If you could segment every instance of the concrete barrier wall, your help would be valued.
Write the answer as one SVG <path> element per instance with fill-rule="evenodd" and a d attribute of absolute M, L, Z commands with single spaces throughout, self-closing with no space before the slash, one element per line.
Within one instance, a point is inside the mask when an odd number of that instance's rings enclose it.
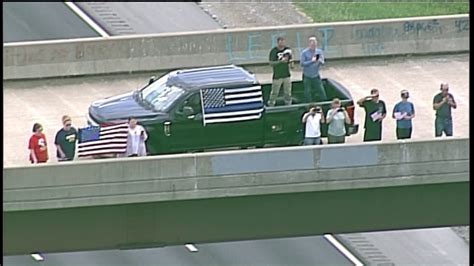
<path fill-rule="evenodd" d="M 10 211 L 138 203 L 189 199 L 220 198 L 232 196 L 266 195 L 270 194 L 349 189 L 467 181 L 469 169 L 468 138 L 452 138 L 423 141 L 302 147 L 279 148 L 224 152 L 161 156 L 138 158 L 108 159 L 46 165 L 4 168 L 4 211 Z"/>
<path fill-rule="evenodd" d="M 229 64 L 250 65 L 267 63 L 269 50 L 276 44 L 276 38 L 281 35 L 286 37 L 288 46 L 292 47 L 297 61 L 301 51 L 306 47 L 308 36 L 314 35 L 318 37 L 319 44 L 324 50 L 328 59 L 377 56 L 386 55 L 433 53 L 469 51 L 469 15 L 443 16 L 365 21 L 297 25 L 278 27 L 269 27 L 169 34 L 159 34 L 151 35 L 86 39 L 69 41 L 57 41 L 29 43 L 3 44 L 4 80 L 97 74 L 167 70 L 181 68 Z"/>

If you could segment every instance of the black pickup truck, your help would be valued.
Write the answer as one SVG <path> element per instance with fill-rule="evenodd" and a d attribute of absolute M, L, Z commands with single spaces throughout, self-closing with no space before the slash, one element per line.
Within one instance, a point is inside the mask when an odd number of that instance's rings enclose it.
<path fill-rule="evenodd" d="M 356 134 L 359 126 L 354 123 L 354 103 L 349 91 L 339 83 L 331 79 L 323 78 L 323 83 L 328 99 L 322 102 L 312 103 L 305 103 L 302 81 L 292 81 L 293 105 L 284 105 L 282 97 L 277 98 L 277 104 L 273 107 L 265 106 L 271 90 L 271 83 L 261 85 L 254 75 L 241 67 L 229 65 L 224 66 L 190 69 L 173 71 L 158 78 L 151 78 L 148 84 L 142 89 L 96 101 L 91 104 L 87 117 L 88 125 L 101 125 L 121 123 L 133 116 L 144 126 L 148 133 L 147 147 L 149 154 L 161 154 L 198 151 L 235 147 L 243 148 L 250 147 L 279 146 L 300 145 L 304 137 L 304 126 L 300 119 L 311 104 L 321 105 L 324 114 L 330 107 L 331 100 L 336 97 L 341 99 L 342 104 L 347 110 L 351 119 L 351 124 L 347 126 L 347 135 Z M 322 136 L 327 137 L 327 127 L 322 126 Z M 229 112 L 230 116 L 220 116 L 219 111 Z M 238 105 L 241 109 L 231 109 Z"/>

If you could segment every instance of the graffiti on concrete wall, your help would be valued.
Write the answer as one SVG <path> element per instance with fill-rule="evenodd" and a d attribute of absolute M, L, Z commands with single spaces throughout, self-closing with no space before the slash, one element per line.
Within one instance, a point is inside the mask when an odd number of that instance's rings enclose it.
<path fill-rule="evenodd" d="M 403 28 L 405 33 L 408 34 L 414 34 L 419 35 L 420 33 L 437 34 L 442 34 L 442 29 L 441 25 L 437 19 L 432 19 L 434 20 L 426 21 L 408 21 L 403 24 Z"/>
<path fill-rule="evenodd" d="M 382 25 L 378 26 L 360 27 L 353 27 L 352 38 L 356 43 L 360 43 L 363 52 L 368 55 L 379 55 L 384 53 L 385 47 L 384 40 L 389 39 L 398 38 L 399 34 L 398 29 Z"/>
<path fill-rule="evenodd" d="M 456 28 L 458 33 L 466 31 L 469 31 L 470 27 L 469 26 L 469 19 L 463 19 L 459 20 L 455 20 L 454 24 Z"/>
<path fill-rule="evenodd" d="M 236 36 L 231 33 L 227 34 L 226 39 L 226 50 L 229 63 L 243 63 L 247 61 L 268 60 L 270 50 L 277 45 L 277 38 L 280 36 L 285 37 L 287 45 L 292 48 L 293 52 L 299 54 L 306 48 L 307 42 L 307 38 L 311 35 L 315 35 L 319 41 L 318 46 L 326 52 L 331 51 L 331 40 L 333 39 L 335 32 L 333 28 L 327 27 L 323 28 L 315 29 L 313 34 L 307 34 L 307 31 L 304 33 L 300 31 L 289 33 L 285 31 L 276 31 L 270 34 L 270 38 L 266 38 L 267 34 L 263 34 L 259 32 L 250 32 L 242 38 L 241 34 Z"/>
<path fill-rule="evenodd" d="M 388 42 L 395 42 L 415 38 L 415 39 L 428 35 L 441 35 L 443 32 L 443 28 L 441 24 L 436 18 L 432 20 L 424 21 L 407 21 L 401 24 L 395 25 L 389 25 L 385 24 L 372 26 L 353 26 L 352 39 L 355 43 L 359 43 L 363 53 L 367 55 L 381 55 L 386 53 L 387 46 L 389 46 Z M 466 27 L 464 22 L 458 22 L 456 25 L 459 31 Z"/>
<path fill-rule="evenodd" d="M 251 32 L 244 35 L 240 33 L 237 34 L 227 33 L 226 50 L 229 62 L 234 63 L 244 63 L 268 60 L 270 48 L 277 46 L 277 36 L 284 36 L 287 40 L 287 45 L 291 47 L 294 54 L 300 54 L 307 44 L 307 38 L 312 35 L 316 36 L 319 42 L 318 45 L 327 54 L 338 54 L 341 50 L 341 45 L 347 49 L 348 45 L 352 45 L 351 49 L 360 47 L 356 55 L 382 55 L 390 53 L 392 46 L 398 42 L 428 38 L 432 36 L 438 38 L 437 36 L 454 31 L 459 33 L 469 31 L 469 18 L 463 18 L 448 23 L 438 19 L 422 20 L 413 20 L 395 23 L 381 23 L 369 25 L 357 24 L 352 26 L 350 36 L 344 36 L 347 32 L 345 28 L 341 29 L 330 27 L 315 28 L 314 30 L 302 29 L 297 31 L 291 30 L 287 31 L 283 30 L 277 30 L 269 34 L 268 32 Z"/>

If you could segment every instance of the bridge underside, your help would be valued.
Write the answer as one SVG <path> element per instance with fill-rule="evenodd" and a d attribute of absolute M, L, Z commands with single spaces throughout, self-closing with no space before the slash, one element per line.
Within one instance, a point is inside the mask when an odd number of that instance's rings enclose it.
<path fill-rule="evenodd" d="M 318 235 L 326 233 L 344 233 L 431 227 L 465 225 L 469 224 L 469 181 L 448 183 L 341 190 L 235 197 L 191 200 L 183 200 L 149 203 L 25 211 L 3 212 L 4 256 L 26 254 L 37 251 L 47 253 L 91 250 L 141 248 L 192 243 L 198 243 Z"/>

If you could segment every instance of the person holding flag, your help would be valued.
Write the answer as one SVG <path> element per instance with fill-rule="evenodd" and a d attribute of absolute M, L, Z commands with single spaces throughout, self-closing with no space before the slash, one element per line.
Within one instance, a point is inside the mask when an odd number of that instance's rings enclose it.
<path fill-rule="evenodd" d="M 85 157 L 101 158 L 113 156 L 113 157 L 117 157 L 117 155 L 125 154 L 127 150 L 128 124 L 126 123 L 111 124 L 96 126 L 91 126 L 79 129 L 78 158 Z"/>
<path fill-rule="evenodd" d="M 133 117 L 130 117 L 128 121 L 129 128 L 128 129 L 126 156 L 131 157 L 142 156 L 146 156 L 147 154 L 145 142 L 147 140 L 148 136 L 145 130 L 142 126 L 137 124 L 137 120 Z"/>

